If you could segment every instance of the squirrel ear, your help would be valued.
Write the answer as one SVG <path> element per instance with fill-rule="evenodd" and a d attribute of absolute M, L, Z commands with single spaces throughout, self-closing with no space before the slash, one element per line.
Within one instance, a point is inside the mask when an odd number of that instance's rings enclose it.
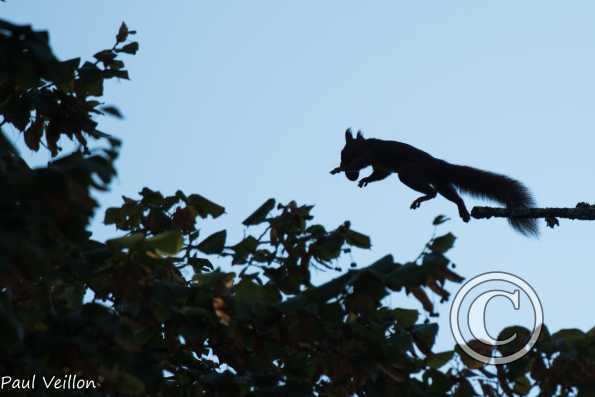
<path fill-rule="evenodd" d="M 351 128 L 347 128 L 345 132 L 345 138 L 348 143 L 352 141 L 353 140 L 353 136 L 352 133 Z"/>
<path fill-rule="evenodd" d="M 357 135 L 357 139 L 360 140 L 364 140 L 363 134 L 362 134 L 361 130 L 358 130 Z"/>

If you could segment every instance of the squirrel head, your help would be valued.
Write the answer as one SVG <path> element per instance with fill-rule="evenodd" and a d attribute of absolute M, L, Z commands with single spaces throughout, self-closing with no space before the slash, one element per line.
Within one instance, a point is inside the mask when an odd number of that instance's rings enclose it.
<path fill-rule="evenodd" d="M 351 181 L 356 181 L 359 177 L 359 170 L 369 165 L 366 141 L 361 131 L 357 132 L 356 138 L 353 137 L 351 129 L 349 127 L 345 132 L 345 145 L 341 151 L 341 168 L 345 169 L 345 176 Z"/>

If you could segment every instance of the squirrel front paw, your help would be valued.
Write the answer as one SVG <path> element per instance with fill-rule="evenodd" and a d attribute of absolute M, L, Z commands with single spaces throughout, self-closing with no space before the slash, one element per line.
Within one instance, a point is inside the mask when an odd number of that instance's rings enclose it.
<path fill-rule="evenodd" d="M 422 202 L 424 201 L 423 198 L 417 198 L 419 199 L 414 200 L 410 206 L 410 209 L 414 210 L 420 207 Z"/>
<path fill-rule="evenodd" d="M 367 178 L 363 178 L 358 182 L 358 186 L 361 188 L 366 187 L 369 182 Z"/>

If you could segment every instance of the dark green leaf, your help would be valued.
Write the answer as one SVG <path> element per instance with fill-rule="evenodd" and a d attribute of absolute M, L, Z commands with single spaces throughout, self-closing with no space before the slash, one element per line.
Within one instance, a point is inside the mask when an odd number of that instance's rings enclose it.
<path fill-rule="evenodd" d="M 446 352 L 437 353 L 430 355 L 427 360 L 427 365 L 432 368 L 434 369 L 438 369 L 443 366 L 450 361 L 454 354 L 454 351 L 444 351 Z"/>
<path fill-rule="evenodd" d="M 315 236 L 316 237 L 321 237 L 325 235 L 326 234 L 326 230 L 323 225 L 317 224 L 309 226 L 306 230 L 306 232 L 311 234 Z"/>
<path fill-rule="evenodd" d="M 196 274 L 197 273 L 201 273 L 205 271 L 205 269 L 208 270 L 213 270 L 214 268 L 213 264 L 207 259 L 205 258 L 189 258 L 188 262 L 193 268 Z"/>
<path fill-rule="evenodd" d="M 100 51 L 95 54 L 94 53 L 94 58 L 106 64 L 110 63 L 115 59 L 116 55 L 113 50 L 109 49 L 108 49 Z"/>
<path fill-rule="evenodd" d="M 123 248 L 131 248 L 136 246 L 144 241 L 144 235 L 141 233 L 135 233 L 118 238 L 111 239 L 106 241 L 106 243 L 109 247 L 118 249 Z"/>
<path fill-rule="evenodd" d="M 75 72 L 78 68 L 80 63 L 80 58 L 75 58 L 65 61 L 56 63 L 52 69 L 51 67 L 52 75 L 52 79 L 57 83 L 61 83 L 68 82 L 74 80 Z"/>
<path fill-rule="evenodd" d="M 79 76 L 75 83 L 75 88 L 76 92 L 83 96 L 91 95 L 94 96 L 99 96 L 103 95 L 103 82 L 102 71 L 95 65 L 87 61 L 79 70 Z"/>
<path fill-rule="evenodd" d="M 426 354 L 430 352 L 432 347 L 434 344 L 436 335 L 438 331 L 438 325 L 434 323 L 430 323 L 426 324 L 420 324 L 414 325 L 411 329 L 411 333 L 416 344 L 422 352 L 426 353 Z"/>
<path fill-rule="evenodd" d="M 249 254 L 254 253 L 258 246 L 258 240 L 252 236 L 249 236 L 230 248 L 234 251 L 233 264 L 237 264 L 244 263 Z"/>
<path fill-rule="evenodd" d="M 139 43 L 137 42 L 132 42 L 128 44 L 117 50 L 120 52 L 122 52 L 135 55 L 138 50 L 139 50 Z"/>
<path fill-rule="evenodd" d="M 199 243 L 196 248 L 202 252 L 206 254 L 220 254 L 223 250 L 225 246 L 226 236 L 226 230 L 222 230 L 212 234 Z"/>
<path fill-rule="evenodd" d="M 43 132 L 43 122 L 36 120 L 29 127 L 24 134 L 24 139 L 26 144 L 30 149 L 34 151 L 38 151 L 40 146 L 40 142 Z"/>
<path fill-rule="evenodd" d="M 129 33 L 129 32 L 128 28 L 125 22 L 122 22 L 116 36 L 116 41 L 119 43 L 125 42 L 127 38 Z"/>
<path fill-rule="evenodd" d="M 434 239 L 430 247 L 431 250 L 437 253 L 443 253 L 447 251 L 453 247 L 456 238 L 451 232 L 446 234 L 438 237 Z"/>
<path fill-rule="evenodd" d="M 433 225 L 437 226 L 438 225 L 442 224 L 448 221 L 449 219 L 449 218 L 443 215 L 438 215 L 433 221 Z"/>
<path fill-rule="evenodd" d="M 529 392 L 531 388 L 531 384 L 529 380 L 526 376 L 522 376 L 515 379 L 515 383 L 513 389 L 513 391 L 517 394 L 524 396 L 525 395 Z"/>
<path fill-rule="evenodd" d="M 242 223 L 247 226 L 252 225 L 256 225 L 261 223 L 265 221 L 266 217 L 270 211 L 274 208 L 276 201 L 272 198 L 270 198 L 248 217 Z"/>
<path fill-rule="evenodd" d="M 367 249 L 371 248 L 371 242 L 369 236 L 363 234 L 353 230 L 347 230 L 346 235 L 346 240 L 348 244 L 361 248 Z"/>
<path fill-rule="evenodd" d="M 127 70 L 121 70 L 109 69 L 111 70 L 107 70 L 103 71 L 103 75 L 106 79 L 115 78 L 113 77 L 129 80 L 129 74 Z"/>
<path fill-rule="evenodd" d="M 123 118 L 123 116 L 119 109 L 113 106 L 103 106 L 105 107 L 101 107 L 100 110 L 113 116 L 117 118 Z"/>
<path fill-rule="evenodd" d="M 393 314 L 397 322 L 398 326 L 406 328 L 413 326 L 416 322 L 419 316 L 419 311 L 412 309 L 397 308 L 393 310 Z"/>
<path fill-rule="evenodd" d="M 6 121 L 10 122 L 18 129 L 22 131 L 26 128 L 30 120 L 31 104 L 28 100 L 14 97 L 0 104 L 0 115 L 2 115 Z"/>
<path fill-rule="evenodd" d="M 187 199 L 187 203 L 193 206 L 196 211 L 200 217 L 205 218 L 209 215 L 216 219 L 225 212 L 225 208 L 211 201 L 200 195 L 196 194 L 191 194 Z"/>
<path fill-rule="evenodd" d="M 174 256 L 179 252 L 183 245 L 183 239 L 181 233 L 178 231 L 166 231 L 146 240 L 145 243 L 145 247 L 149 249 L 154 249 L 159 255 L 166 256 Z"/>

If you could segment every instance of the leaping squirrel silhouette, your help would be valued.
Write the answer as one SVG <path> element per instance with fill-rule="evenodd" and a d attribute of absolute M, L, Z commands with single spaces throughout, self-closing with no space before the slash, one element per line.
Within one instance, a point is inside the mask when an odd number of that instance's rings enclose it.
<path fill-rule="evenodd" d="M 425 194 L 412 202 L 410 209 L 419 208 L 422 202 L 432 199 L 439 194 L 456 204 L 461 218 L 466 223 L 471 218 L 463 200 L 458 192 L 465 193 L 478 198 L 494 200 L 510 208 L 529 208 L 535 205 L 533 197 L 527 187 L 520 182 L 507 176 L 490 172 L 467 166 L 455 165 L 434 157 L 427 153 L 408 144 L 395 141 L 365 138 L 359 130 L 355 139 L 350 128 L 345 131 L 345 145 L 341 151 L 341 165 L 332 170 L 332 175 L 343 171 L 349 180 L 356 181 L 359 177 L 359 171 L 368 166 L 373 166 L 373 173 L 359 180 L 358 185 L 361 189 L 370 183 L 384 179 L 392 173 L 397 173 L 401 182 L 412 189 Z M 536 220 L 531 218 L 509 218 L 510 225 L 517 231 L 526 236 L 538 236 L 539 232 Z"/>

